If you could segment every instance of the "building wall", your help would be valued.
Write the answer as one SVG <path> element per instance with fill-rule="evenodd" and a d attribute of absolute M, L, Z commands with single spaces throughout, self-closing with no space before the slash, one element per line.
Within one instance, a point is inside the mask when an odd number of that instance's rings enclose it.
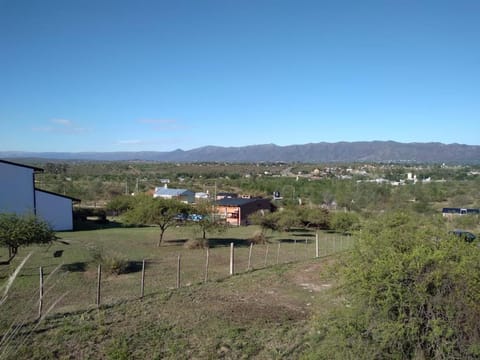
<path fill-rule="evenodd" d="M 258 199 L 253 201 L 239 206 L 227 205 L 217 205 L 217 213 L 229 223 L 229 224 L 237 226 L 242 225 L 248 225 L 248 217 L 252 214 L 260 210 L 272 211 L 272 205 L 269 200 L 265 199 Z"/>
<path fill-rule="evenodd" d="M 272 205 L 269 200 L 265 199 L 259 199 L 252 202 L 250 202 L 240 207 L 240 224 L 243 225 L 247 225 L 248 216 L 260 210 L 266 210 L 271 211 L 272 209 Z"/>
<path fill-rule="evenodd" d="M 240 225 L 240 221 L 239 217 L 240 209 L 238 206 L 218 206 L 217 209 L 217 213 L 223 218 L 231 225 L 237 226 Z"/>
<path fill-rule="evenodd" d="M 0 212 L 7 212 L 19 214 L 35 213 L 34 173 L 33 169 L 9 164 L 0 163 Z"/>
<path fill-rule="evenodd" d="M 73 230 L 73 224 L 72 201 L 71 199 L 36 190 L 37 212 L 37 216 L 50 224 L 55 231 Z"/>

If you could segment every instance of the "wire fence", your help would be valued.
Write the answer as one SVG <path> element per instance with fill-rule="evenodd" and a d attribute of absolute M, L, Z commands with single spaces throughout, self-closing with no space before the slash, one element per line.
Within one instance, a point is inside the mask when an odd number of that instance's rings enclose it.
<path fill-rule="evenodd" d="M 27 322 L 35 321 L 49 315 L 85 311 L 97 307 L 111 305 L 120 302 L 137 299 L 178 288 L 214 281 L 220 281 L 231 276 L 290 262 L 296 262 L 325 257 L 349 249 L 354 241 L 351 237 L 331 234 L 320 237 L 281 241 L 274 243 L 248 245 L 244 243 L 232 243 L 228 246 L 221 246 L 204 249 L 186 249 L 179 246 L 177 254 L 171 253 L 163 258 L 147 259 L 139 259 L 135 261 L 129 261 L 124 273 L 117 275 L 110 273 L 105 263 L 95 266 L 82 262 L 58 265 L 46 265 L 39 268 L 25 267 L 18 276 L 33 280 L 21 282 L 4 297 L 0 304 L 2 312 L 10 315 L 0 318 L 0 325 L 5 340 L 16 328 Z"/>

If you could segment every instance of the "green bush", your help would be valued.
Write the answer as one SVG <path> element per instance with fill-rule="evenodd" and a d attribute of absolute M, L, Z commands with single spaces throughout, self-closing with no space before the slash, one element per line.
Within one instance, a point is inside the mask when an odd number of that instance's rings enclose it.
<path fill-rule="evenodd" d="M 354 231 L 359 230 L 360 226 L 360 219 L 358 215 L 354 213 L 350 212 L 339 212 L 333 214 L 330 224 L 331 229 L 345 234 L 351 233 Z"/>
<path fill-rule="evenodd" d="M 451 359 L 478 358 L 480 354 L 480 256 L 477 246 L 449 236 L 444 223 L 439 219 L 431 220 L 405 213 L 383 214 L 378 219 L 370 221 L 363 227 L 342 272 L 345 301 L 330 318 L 318 324 L 318 331 L 312 356 L 319 358 L 418 359 Z"/>
<path fill-rule="evenodd" d="M 92 247 L 89 249 L 94 263 L 102 265 L 102 267 L 106 272 L 117 275 L 124 274 L 127 269 L 129 264 L 128 259 L 121 254 L 115 251 L 107 250 L 97 247 Z"/>

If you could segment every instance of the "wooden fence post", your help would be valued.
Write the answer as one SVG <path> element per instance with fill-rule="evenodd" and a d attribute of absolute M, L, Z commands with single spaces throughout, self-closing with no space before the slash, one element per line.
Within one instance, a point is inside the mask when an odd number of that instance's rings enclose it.
<path fill-rule="evenodd" d="M 280 250 L 281 243 L 279 240 L 277 250 L 276 264 L 278 265 L 279 264 L 279 260 Z"/>
<path fill-rule="evenodd" d="M 251 260 L 253 245 L 253 241 L 250 245 L 248 259 L 247 271 L 249 271 L 251 268 Z"/>
<path fill-rule="evenodd" d="M 297 250 L 296 252 L 297 246 L 296 248 L 297 241 L 298 240 L 294 239 L 294 252 L 293 250 L 294 257 L 294 261 L 297 261 Z"/>
<path fill-rule="evenodd" d="M 230 247 L 230 275 L 234 275 L 234 270 L 235 272 L 234 265 L 234 244 L 235 243 L 231 242 Z"/>
<path fill-rule="evenodd" d="M 305 255 L 307 260 L 309 256 L 308 249 L 308 240 L 309 239 L 305 238 Z"/>
<path fill-rule="evenodd" d="M 43 307 L 44 287 L 44 278 L 43 269 L 41 266 L 39 269 L 39 301 L 38 318 L 40 319 L 42 315 Z"/>
<path fill-rule="evenodd" d="M 268 244 L 266 245 L 265 256 L 264 267 L 268 266 L 267 265 L 268 255 L 269 246 Z"/>
<path fill-rule="evenodd" d="M 209 249 L 207 246 L 206 251 L 206 260 L 205 267 L 204 282 L 206 283 L 208 280 L 209 261 Z"/>
<path fill-rule="evenodd" d="M 97 277 L 97 290 L 96 303 L 97 307 L 100 307 L 101 301 L 101 264 L 98 264 Z"/>
<path fill-rule="evenodd" d="M 181 255 L 178 255 L 177 260 L 177 271 L 176 284 L 176 288 L 178 289 L 180 288 L 180 284 L 181 264 Z"/>
<path fill-rule="evenodd" d="M 318 231 L 316 234 L 316 248 L 315 257 L 318 258 L 319 258 L 319 240 Z"/>
<path fill-rule="evenodd" d="M 145 259 L 143 259 L 142 264 L 141 284 L 141 293 L 140 297 L 142 300 L 144 296 L 145 278 Z"/>

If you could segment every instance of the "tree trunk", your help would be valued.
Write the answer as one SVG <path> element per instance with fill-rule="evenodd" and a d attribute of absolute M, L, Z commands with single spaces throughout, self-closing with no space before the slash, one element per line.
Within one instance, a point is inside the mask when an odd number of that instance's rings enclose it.
<path fill-rule="evenodd" d="M 11 260 L 15 257 L 18 251 L 18 247 L 12 246 L 10 246 L 8 247 L 9 251 L 9 257 L 7 261 L 5 262 L 7 265 L 10 264 Z"/>
<path fill-rule="evenodd" d="M 157 243 L 157 247 L 160 247 L 163 243 L 163 237 L 165 230 L 161 228 L 160 231 L 160 233 L 159 238 Z"/>

